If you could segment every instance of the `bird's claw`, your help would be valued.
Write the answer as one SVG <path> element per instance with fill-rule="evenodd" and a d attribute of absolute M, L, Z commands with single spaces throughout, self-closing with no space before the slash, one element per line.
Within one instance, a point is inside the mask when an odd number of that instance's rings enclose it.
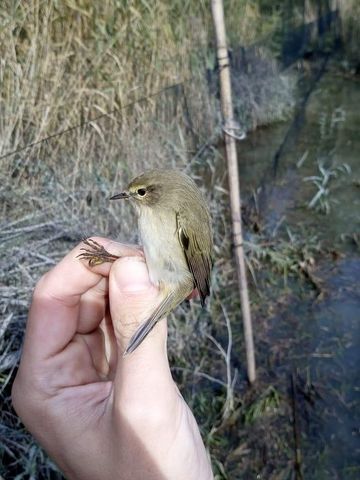
<path fill-rule="evenodd" d="M 83 243 L 88 248 L 82 247 L 80 250 L 84 251 L 78 255 L 77 258 L 88 261 L 88 266 L 93 267 L 108 262 L 113 262 L 119 258 L 119 256 L 109 253 L 104 247 L 94 240 L 90 238 L 85 238 L 87 239 L 83 239 Z"/>

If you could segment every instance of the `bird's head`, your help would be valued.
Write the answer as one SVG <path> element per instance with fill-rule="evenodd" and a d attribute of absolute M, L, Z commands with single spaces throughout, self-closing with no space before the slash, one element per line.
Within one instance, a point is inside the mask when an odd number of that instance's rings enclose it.
<path fill-rule="evenodd" d="M 142 174 L 132 180 L 125 191 L 111 197 L 110 200 L 123 199 L 129 199 L 133 201 L 136 208 L 140 210 L 144 207 L 156 207 L 159 203 L 167 191 L 171 190 L 171 185 L 168 184 L 169 179 L 166 171 L 158 170 L 154 170 Z"/>
<path fill-rule="evenodd" d="M 194 202 L 199 203 L 201 199 L 201 195 L 192 179 L 183 173 L 170 169 L 157 169 L 150 170 L 138 176 L 132 180 L 125 191 L 112 197 L 111 200 L 122 199 L 130 199 L 135 206 L 137 211 L 140 212 L 146 207 L 158 210 L 177 210 L 179 206 L 179 202 L 191 206 Z"/>

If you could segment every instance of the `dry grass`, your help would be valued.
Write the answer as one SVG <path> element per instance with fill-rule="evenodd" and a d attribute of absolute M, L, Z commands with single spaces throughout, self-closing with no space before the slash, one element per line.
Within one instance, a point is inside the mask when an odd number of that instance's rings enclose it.
<path fill-rule="evenodd" d="M 0 386 L 3 405 L 0 424 L 0 473 L 7 478 L 54 478 L 56 468 L 21 426 L 11 408 L 9 392 L 19 358 L 21 345 L 31 293 L 39 276 L 53 265 L 84 236 L 99 233 L 127 241 L 136 241 L 136 231 L 131 210 L 109 204 L 108 198 L 136 173 L 153 166 L 172 166 L 182 169 L 193 167 L 188 161 L 201 151 L 194 163 L 201 161 L 216 135 L 217 116 L 214 102 L 209 97 L 199 58 L 190 55 L 190 48 L 195 44 L 201 49 L 207 39 L 203 25 L 188 30 L 195 35 L 183 37 L 183 31 L 173 27 L 178 18 L 174 6 L 172 12 L 165 2 L 155 2 L 155 8 L 147 11 L 145 3 L 138 2 L 137 9 L 124 10 L 122 2 L 97 4 L 90 2 L 49 2 L 32 1 L 20 4 L 16 9 L 10 1 L 1 9 L 0 120 L 0 153 L 5 153 L 108 111 L 119 110 L 119 112 L 2 160 L 0 165 L 1 183 L 1 276 L 0 281 L 2 318 L 0 336 Z M 188 77 L 191 73 L 192 81 L 120 111 L 125 103 Z M 185 335 L 195 331 L 188 313 L 185 325 L 178 330 L 183 344 Z M 181 349 L 172 343 L 173 354 L 181 356 Z M 199 309 L 194 307 L 195 316 L 199 316 Z M 200 22 L 195 16 L 190 22 Z"/>
<path fill-rule="evenodd" d="M 289 72 L 281 73 L 279 64 L 274 58 L 269 49 L 263 46 L 252 46 L 245 50 L 237 51 L 237 64 L 233 71 L 234 104 L 236 117 L 240 124 L 248 131 L 255 130 L 260 126 L 264 126 L 289 119 L 295 107 L 295 99 L 296 77 Z"/>

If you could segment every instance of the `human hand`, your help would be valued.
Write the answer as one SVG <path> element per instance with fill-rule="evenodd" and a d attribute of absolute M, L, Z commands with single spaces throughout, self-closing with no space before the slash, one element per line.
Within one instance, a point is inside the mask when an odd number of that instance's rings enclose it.
<path fill-rule="evenodd" d="M 14 407 L 26 426 L 58 465 L 68 479 L 85 480 L 145 479 L 150 480 L 209 480 L 213 478 L 209 461 L 195 419 L 172 379 L 168 363 L 166 345 L 167 328 L 166 321 L 160 321 L 139 348 L 127 357 L 122 355 L 129 339 L 144 318 L 144 312 L 158 304 L 158 290 L 150 282 L 142 254 L 137 249 L 98 238 L 98 242 L 111 252 L 122 257 L 114 263 L 90 267 L 76 258 L 80 251 L 80 244 L 56 266 L 41 278 L 36 287 L 29 315 L 20 367 L 14 382 L 12 395 Z"/>

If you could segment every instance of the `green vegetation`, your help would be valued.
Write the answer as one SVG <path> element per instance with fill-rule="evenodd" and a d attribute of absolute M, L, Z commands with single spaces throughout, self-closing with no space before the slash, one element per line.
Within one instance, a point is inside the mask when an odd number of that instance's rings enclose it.
<path fill-rule="evenodd" d="M 308 204 L 308 208 L 312 209 L 313 208 L 317 209 L 321 212 L 327 214 L 330 212 L 331 207 L 331 203 L 337 203 L 331 196 L 331 189 L 330 185 L 331 179 L 337 179 L 341 173 L 343 176 L 344 174 L 351 175 L 351 169 L 349 165 L 345 163 L 331 168 L 325 168 L 321 161 L 318 161 L 317 165 L 318 169 L 318 175 L 303 178 L 304 181 L 313 183 L 317 190 L 315 194 Z"/>
<path fill-rule="evenodd" d="M 244 419 L 245 425 L 254 423 L 258 419 L 263 419 L 263 417 L 271 414 L 276 412 L 279 407 L 280 403 L 280 398 L 278 393 L 273 386 L 269 386 L 249 407 L 245 413 Z"/>

